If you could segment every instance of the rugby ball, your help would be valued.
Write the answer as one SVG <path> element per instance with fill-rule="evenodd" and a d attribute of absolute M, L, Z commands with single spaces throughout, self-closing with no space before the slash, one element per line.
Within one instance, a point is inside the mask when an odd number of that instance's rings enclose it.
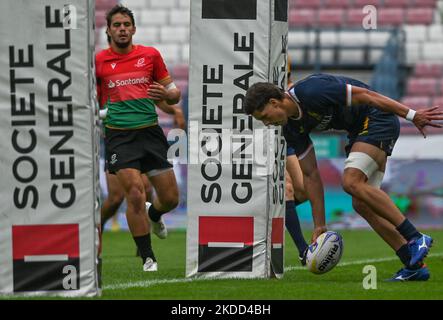
<path fill-rule="evenodd" d="M 343 241 L 341 236 L 339 233 L 332 231 L 327 231 L 319 236 L 316 241 L 309 246 L 306 258 L 306 265 L 309 271 L 315 274 L 321 274 L 325 273 L 329 271 L 338 264 L 342 255 L 343 251 Z"/>

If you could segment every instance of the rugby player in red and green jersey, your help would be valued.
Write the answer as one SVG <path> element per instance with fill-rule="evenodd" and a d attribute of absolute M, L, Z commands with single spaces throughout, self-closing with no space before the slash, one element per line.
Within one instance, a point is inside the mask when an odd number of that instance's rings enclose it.
<path fill-rule="evenodd" d="M 150 229 L 152 223 L 153 232 L 163 239 L 167 235 L 162 216 L 176 207 L 179 199 L 177 183 L 172 166 L 167 159 L 168 142 L 158 122 L 158 116 L 155 109 L 155 103 L 176 104 L 180 99 L 180 91 L 173 83 L 160 53 L 155 48 L 132 44 L 132 38 L 136 31 L 134 17 L 132 11 L 121 5 L 116 5 L 107 14 L 107 34 L 110 46 L 96 55 L 97 94 L 101 108 L 107 110 L 104 121 L 105 133 L 106 164 L 110 173 L 115 174 L 124 190 L 127 206 L 126 216 L 129 228 L 142 258 L 144 271 L 157 271 L 157 262 L 151 246 Z M 147 174 L 156 192 L 156 197 L 151 204 L 145 205 L 145 192 L 141 174 Z"/>

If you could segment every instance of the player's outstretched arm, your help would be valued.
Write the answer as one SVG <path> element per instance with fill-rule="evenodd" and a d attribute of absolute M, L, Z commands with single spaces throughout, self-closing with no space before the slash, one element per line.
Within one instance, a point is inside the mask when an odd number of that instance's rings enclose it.
<path fill-rule="evenodd" d="M 424 129 L 427 126 L 442 128 L 443 124 L 434 122 L 436 121 L 443 120 L 443 111 L 439 110 L 438 106 L 426 109 L 415 110 L 411 109 L 397 101 L 376 92 L 363 88 L 352 86 L 352 105 L 370 105 L 384 111 L 393 113 L 410 121 L 412 121 L 425 138 L 426 136 Z"/>
<path fill-rule="evenodd" d="M 301 159 L 299 161 L 303 173 L 304 185 L 308 199 L 311 203 L 314 226 L 313 234 L 311 240 L 313 243 L 317 238 L 318 236 L 327 231 L 325 219 L 324 191 L 322 182 L 318 168 L 314 149 L 312 147 L 309 152 Z"/>

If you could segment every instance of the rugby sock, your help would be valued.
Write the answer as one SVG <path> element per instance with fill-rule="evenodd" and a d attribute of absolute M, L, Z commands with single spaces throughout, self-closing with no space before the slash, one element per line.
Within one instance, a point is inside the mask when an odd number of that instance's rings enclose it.
<path fill-rule="evenodd" d="M 421 235 L 408 219 L 405 219 L 400 225 L 395 228 L 399 231 L 399 232 L 408 242 L 414 238 L 416 237 L 420 237 Z"/>
<path fill-rule="evenodd" d="M 153 259 L 153 261 L 156 261 L 156 259 L 153 251 L 151 245 L 151 239 L 150 234 L 146 234 L 146 235 L 134 237 L 133 238 L 137 246 L 139 252 L 142 259 L 142 263 L 144 264 L 145 260 L 149 257 Z"/>
<path fill-rule="evenodd" d="M 421 264 L 419 263 L 418 263 L 413 266 L 409 266 L 409 264 L 411 257 L 408 244 L 404 244 L 403 246 L 399 248 L 396 252 L 397 255 L 400 259 L 403 264 L 409 269 L 417 269 L 421 268 Z"/>
<path fill-rule="evenodd" d="M 302 256 L 305 250 L 307 249 L 308 245 L 305 240 L 302 233 L 301 229 L 300 224 L 296 210 L 295 205 L 296 201 L 290 200 L 286 202 L 285 225 L 299 252 L 299 256 Z"/>
<path fill-rule="evenodd" d="M 158 222 L 163 214 L 168 213 L 156 209 L 153 204 L 149 207 L 148 214 L 150 219 L 154 222 Z"/>

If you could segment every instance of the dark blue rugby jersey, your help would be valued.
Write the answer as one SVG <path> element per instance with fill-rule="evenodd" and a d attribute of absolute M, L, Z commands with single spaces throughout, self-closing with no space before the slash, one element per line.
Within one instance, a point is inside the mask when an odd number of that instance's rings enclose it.
<path fill-rule="evenodd" d="M 363 105 L 357 106 L 351 106 L 351 86 L 361 87 L 370 89 L 370 87 L 362 82 L 348 77 L 325 74 L 314 74 L 294 84 L 287 92 L 301 106 L 302 112 L 302 118 L 297 120 L 289 117 L 288 122 L 283 129 L 285 138 L 289 146 L 293 147 L 297 156 L 302 158 L 312 143 L 309 134 L 313 130 L 318 131 L 322 131 L 331 129 L 344 130 L 351 132 L 358 129 L 368 112 L 372 107 Z"/>

